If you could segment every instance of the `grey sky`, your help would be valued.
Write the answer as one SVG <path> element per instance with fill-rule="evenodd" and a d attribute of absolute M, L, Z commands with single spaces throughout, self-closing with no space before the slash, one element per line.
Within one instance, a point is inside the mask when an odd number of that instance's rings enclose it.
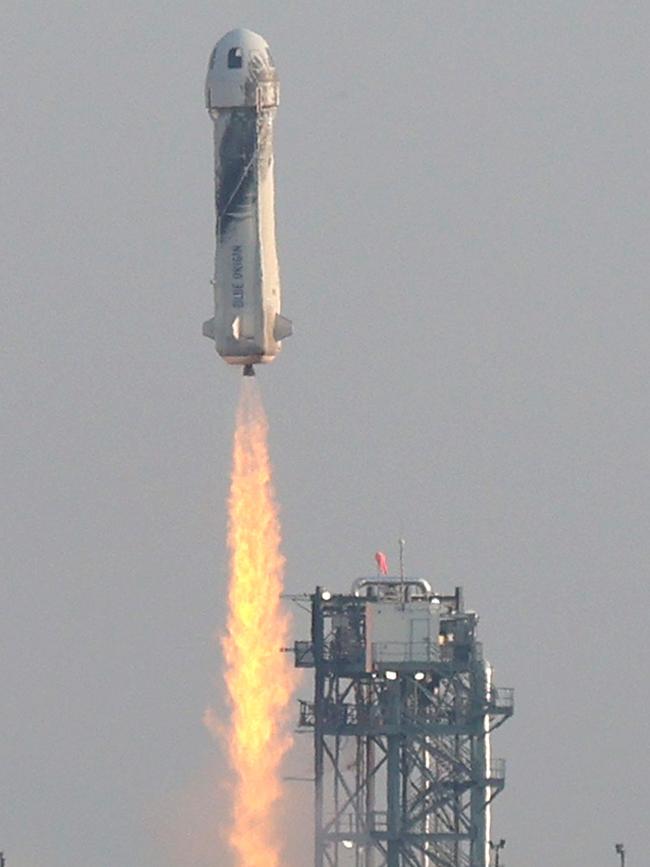
<path fill-rule="evenodd" d="M 291 591 L 309 590 L 318 582 L 342 589 L 371 567 L 378 546 L 393 554 L 400 531 L 407 537 L 407 567 L 447 590 L 459 582 L 482 617 L 481 632 L 499 684 L 517 689 L 517 715 L 496 737 L 495 752 L 508 758 L 508 786 L 495 807 L 495 834 L 506 837 L 508 867 L 604 867 L 615 862 L 613 842 L 625 839 L 631 867 L 646 861 L 650 758 L 646 745 L 649 704 L 648 375 L 650 6 L 641 2 L 352 3 L 230 2 L 10 2 L 0 17 L 2 135 L 2 500 L 3 522 L 0 843 L 11 867 L 215 867 L 225 862 L 209 843 L 210 812 L 224 807 L 209 795 L 216 749 L 201 725 L 202 709 L 215 701 L 218 650 L 210 637 L 225 615 L 225 501 L 238 373 L 226 368 L 200 330 L 211 309 L 213 214 L 211 124 L 201 102 L 206 62 L 215 39 L 237 24 L 260 31 L 269 41 L 283 82 L 276 138 L 278 237 L 286 310 L 297 331 L 276 363 L 258 375 L 269 416 Z"/>

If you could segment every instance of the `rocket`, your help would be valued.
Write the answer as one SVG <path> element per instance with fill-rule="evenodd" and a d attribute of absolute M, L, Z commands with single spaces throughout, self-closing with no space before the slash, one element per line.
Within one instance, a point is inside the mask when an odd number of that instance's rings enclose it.
<path fill-rule="evenodd" d="M 273 123 L 279 100 L 279 81 L 269 46 L 262 37 L 247 29 L 235 29 L 218 41 L 211 54 L 205 88 L 206 106 L 214 124 L 216 243 L 213 286 L 215 305 L 215 316 L 203 324 L 203 334 L 214 340 L 217 351 L 228 364 L 244 365 L 244 376 L 254 375 L 253 364 L 271 362 L 280 349 L 281 341 L 292 334 L 292 323 L 281 314 L 281 294 L 275 232 L 273 157 Z"/>

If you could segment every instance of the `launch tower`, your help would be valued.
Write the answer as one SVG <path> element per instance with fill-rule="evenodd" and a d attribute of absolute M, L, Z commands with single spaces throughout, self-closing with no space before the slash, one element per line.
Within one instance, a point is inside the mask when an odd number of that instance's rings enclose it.
<path fill-rule="evenodd" d="M 505 785 L 505 762 L 491 757 L 490 733 L 513 714 L 513 690 L 494 687 L 491 669 L 476 638 L 477 614 L 465 609 L 461 587 L 451 595 L 438 594 L 423 578 L 358 578 L 349 594 L 334 594 L 320 588 L 308 597 L 311 615 L 311 639 L 294 644 L 295 666 L 314 669 L 314 701 L 300 701 L 299 730 L 313 733 L 315 757 L 315 867 L 489 867 L 490 804 Z"/>

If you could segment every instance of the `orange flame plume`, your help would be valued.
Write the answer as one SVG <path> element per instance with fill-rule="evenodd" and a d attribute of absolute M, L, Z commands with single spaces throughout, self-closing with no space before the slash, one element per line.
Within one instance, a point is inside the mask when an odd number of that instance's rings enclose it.
<path fill-rule="evenodd" d="M 239 867 L 281 867 L 279 837 L 274 809 L 282 794 L 280 764 L 292 741 L 285 725 L 295 677 L 286 656 L 279 651 L 288 641 L 288 619 L 281 611 L 279 598 L 283 585 L 284 559 L 280 551 L 281 538 L 280 525 L 271 478 L 271 467 L 267 441 L 268 425 L 256 384 L 248 380 L 244 384 L 237 413 L 229 503 L 229 523 L 228 540 L 230 555 L 229 611 L 227 633 L 222 642 L 226 663 L 225 679 L 231 707 L 231 718 L 226 737 L 230 762 L 234 773 L 232 815 L 228 837 Z"/>

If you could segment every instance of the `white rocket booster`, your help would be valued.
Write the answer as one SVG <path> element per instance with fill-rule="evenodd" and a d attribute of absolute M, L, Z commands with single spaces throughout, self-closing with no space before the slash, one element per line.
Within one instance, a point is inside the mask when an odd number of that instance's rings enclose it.
<path fill-rule="evenodd" d="M 271 362 L 280 349 L 281 340 L 292 333 L 291 321 L 281 315 L 281 295 L 275 236 L 273 159 L 273 121 L 279 101 L 279 82 L 269 47 L 262 37 L 248 30 L 238 29 L 227 33 L 216 45 L 211 55 L 206 82 L 206 106 L 214 123 L 216 242 L 214 277 L 215 316 L 203 325 L 203 333 L 214 340 L 217 351 L 229 364 L 244 364 L 244 375 L 253 375 L 253 364 Z"/>

